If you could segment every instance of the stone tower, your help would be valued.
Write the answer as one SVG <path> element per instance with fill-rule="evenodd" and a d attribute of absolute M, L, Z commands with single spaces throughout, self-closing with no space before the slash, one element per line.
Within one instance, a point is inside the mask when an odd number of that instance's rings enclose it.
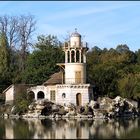
<path fill-rule="evenodd" d="M 69 42 L 65 43 L 63 50 L 64 50 L 65 54 L 65 84 L 86 84 L 86 53 L 88 49 L 87 44 L 88 43 L 83 43 L 81 40 L 81 36 L 77 31 L 75 28 L 75 32 L 71 34 Z"/>
<path fill-rule="evenodd" d="M 44 93 L 42 98 L 45 98 L 49 100 L 58 104 L 64 105 L 68 105 L 73 104 L 77 106 L 83 106 L 87 104 L 92 98 L 93 92 L 93 88 L 91 84 L 86 82 L 86 54 L 88 49 L 87 44 L 88 43 L 83 43 L 81 39 L 81 35 L 75 30 L 76 31 L 70 35 L 69 41 L 64 44 L 63 50 L 65 53 L 65 62 L 63 63 L 58 63 L 57 65 L 61 67 L 61 71 L 52 75 L 50 79 L 42 86 L 32 87 L 30 91 L 33 91 L 35 94 L 35 99 L 37 99 L 40 97 L 37 95 Z"/>

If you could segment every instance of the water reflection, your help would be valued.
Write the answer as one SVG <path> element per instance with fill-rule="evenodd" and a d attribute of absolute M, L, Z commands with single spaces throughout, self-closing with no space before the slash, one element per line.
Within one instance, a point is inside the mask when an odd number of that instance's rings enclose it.
<path fill-rule="evenodd" d="M 140 128 L 140 119 L 128 119 L 108 120 L 103 120 L 99 119 L 95 120 L 73 119 L 62 119 L 58 120 L 44 119 L 37 119 L 29 118 L 24 120 L 16 119 L 1 119 L 0 124 L 0 138 L 13 139 L 21 139 L 19 138 L 28 139 L 87 139 L 91 138 L 102 139 L 123 138 L 140 138 L 139 130 Z"/>

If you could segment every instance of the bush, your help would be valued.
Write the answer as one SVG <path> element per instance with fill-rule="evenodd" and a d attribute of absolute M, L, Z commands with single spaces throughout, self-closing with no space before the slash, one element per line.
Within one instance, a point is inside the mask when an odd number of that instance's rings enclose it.
<path fill-rule="evenodd" d="M 18 95 L 17 95 L 14 105 L 15 105 L 15 109 L 14 113 L 17 114 L 18 113 L 20 115 L 26 113 L 28 109 L 28 107 L 31 102 L 32 101 L 28 100 L 27 95 L 26 93 L 22 93 Z"/>

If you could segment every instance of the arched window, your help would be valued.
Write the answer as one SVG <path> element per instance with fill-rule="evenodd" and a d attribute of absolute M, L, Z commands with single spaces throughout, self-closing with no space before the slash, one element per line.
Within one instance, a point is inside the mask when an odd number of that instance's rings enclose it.
<path fill-rule="evenodd" d="M 62 98 L 66 98 L 66 94 L 64 93 L 62 93 Z"/>
<path fill-rule="evenodd" d="M 83 59 L 84 55 L 83 54 L 83 50 L 81 53 L 81 61 L 83 64 Z"/>
<path fill-rule="evenodd" d="M 79 50 L 77 50 L 76 53 L 76 62 L 77 62 L 81 61 L 79 59 L 80 56 L 79 55 Z"/>
<path fill-rule="evenodd" d="M 32 102 L 35 98 L 35 95 L 33 91 L 31 91 L 28 93 L 28 97 L 27 95 L 28 100 Z"/>
<path fill-rule="evenodd" d="M 68 59 L 67 61 L 69 64 L 70 60 L 70 52 L 68 50 L 67 54 L 68 56 L 67 60 Z"/>
<path fill-rule="evenodd" d="M 71 51 L 71 62 L 74 62 L 75 55 L 75 51 Z"/>
<path fill-rule="evenodd" d="M 44 97 L 44 93 L 41 91 L 40 90 L 37 94 L 37 99 L 43 99 Z"/>

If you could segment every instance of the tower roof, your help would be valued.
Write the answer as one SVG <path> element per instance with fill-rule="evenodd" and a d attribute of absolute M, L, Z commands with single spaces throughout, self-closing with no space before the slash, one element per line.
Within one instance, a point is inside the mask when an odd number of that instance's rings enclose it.
<path fill-rule="evenodd" d="M 81 37 L 81 35 L 77 32 L 77 28 L 75 28 L 75 33 L 74 31 L 71 35 L 71 37 Z"/>

